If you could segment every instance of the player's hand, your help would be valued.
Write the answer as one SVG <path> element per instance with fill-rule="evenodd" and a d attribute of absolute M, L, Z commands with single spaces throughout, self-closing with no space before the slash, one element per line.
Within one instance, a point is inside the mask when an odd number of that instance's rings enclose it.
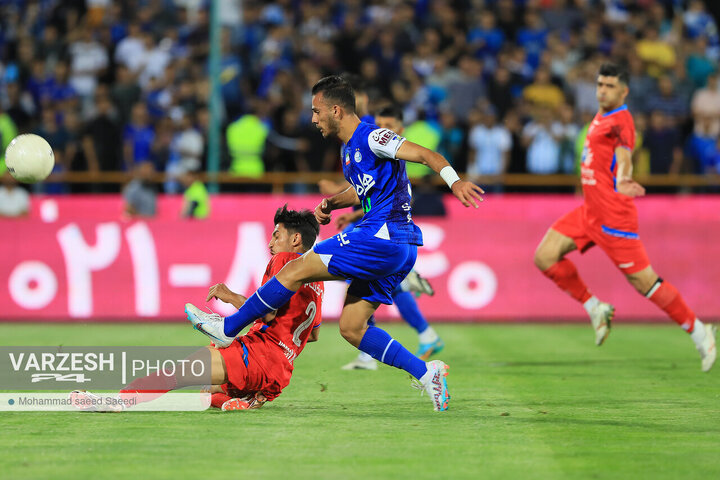
<path fill-rule="evenodd" d="M 336 218 L 335 224 L 338 230 L 344 230 L 353 220 L 353 214 L 348 212 L 349 213 L 344 213 L 340 215 Z"/>
<path fill-rule="evenodd" d="M 624 195 L 632 197 L 645 196 L 645 188 L 638 183 L 631 179 L 623 179 L 619 180 L 616 187 L 618 192 Z"/>
<path fill-rule="evenodd" d="M 235 297 L 235 293 L 230 290 L 224 283 L 219 283 L 210 287 L 209 292 L 206 299 L 206 302 L 210 301 L 213 298 L 215 298 L 226 303 L 232 303 Z"/>
<path fill-rule="evenodd" d="M 474 208 L 478 208 L 478 203 L 483 201 L 481 195 L 485 193 L 483 189 L 471 182 L 462 180 L 454 182 L 451 188 L 453 193 L 461 202 L 466 207 L 473 206 Z"/>
<path fill-rule="evenodd" d="M 316 207 L 314 213 L 315 217 L 319 224 L 326 225 L 330 222 L 331 218 L 331 211 L 332 211 L 330 207 L 327 199 L 323 199 L 321 203 Z"/>

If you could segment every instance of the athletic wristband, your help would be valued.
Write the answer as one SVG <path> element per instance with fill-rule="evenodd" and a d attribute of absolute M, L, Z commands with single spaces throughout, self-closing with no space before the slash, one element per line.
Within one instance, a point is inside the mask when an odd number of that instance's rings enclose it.
<path fill-rule="evenodd" d="M 450 188 L 451 188 L 454 183 L 460 180 L 460 179 L 456 171 L 451 166 L 447 166 L 442 168 L 439 174 Z"/>

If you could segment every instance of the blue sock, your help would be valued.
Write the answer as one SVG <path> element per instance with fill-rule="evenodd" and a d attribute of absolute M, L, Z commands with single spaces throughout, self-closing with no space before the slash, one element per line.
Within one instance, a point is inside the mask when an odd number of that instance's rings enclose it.
<path fill-rule="evenodd" d="M 404 320 L 419 333 L 425 331 L 429 326 L 419 309 L 416 301 L 412 293 L 408 292 L 403 292 L 395 293 L 394 291 L 392 298 L 400 313 Z"/>
<path fill-rule="evenodd" d="M 371 315 L 367 322 L 368 327 L 369 326 L 373 326 L 374 327 L 376 323 L 375 320 L 374 315 Z"/>
<path fill-rule="evenodd" d="M 236 336 L 240 331 L 255 320 L 281 307 L 287 303 L 295 292 L 287 289 L 274 277 L 273 277 L 257 290 L 253 295 L 249 297 L 237 312 L 225 318 L 224 325 L 224 331 L 225 335 L 232 337 Z"/>
<path fill-rule="evenodd" d="M 363 337 L 358 348 L 381 362 L 404 370 L 411 374 L 415 378 L 419 379 L 428 371 L 425 362 L 415 356 L 398 342 L 391 337 L 388 333 L 378 327 L 370 326 Z"/>

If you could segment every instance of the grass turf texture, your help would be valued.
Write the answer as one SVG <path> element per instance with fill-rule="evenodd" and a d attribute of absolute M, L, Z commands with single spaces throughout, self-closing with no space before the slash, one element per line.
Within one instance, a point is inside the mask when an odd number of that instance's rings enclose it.
<path fill-rule="evenodd" d="M 282 476 L 293 479 L 453 479 L 468 478 L 549 479 L 608 478 L 697 479 L 720 478 L 720 370 L 703 375 L 691 340 L 676 326 L 617 325 L 604 347 L 594 347 L 591 327 L 576 325 L 441 325 L 437 328 L 448 346 L 439 357 L 451 365 L 449 384 L 452 400 L 449 412 L 433 413 L 430 401 L 409 388 L 405 373 L 386 366 L 375 372 L 339 370 L 356 352 L 341 339 L 334 324 L 324 326 L 319 342 L 309 346 L 297 361 L 294 379 L 282 396 L 258 411 L 154 412 L 117 414 L 47 413 L 0 413 L 0 479 L 64 478 L 185 478 Z M 32 325 L 0 324 L 0 337 L 3 345 L 153 345 L 202 345 L 205 338 L 185 325 Z M 414 350 L 417 338 L 406 326 L 385 325 L 392 335 Z"/>

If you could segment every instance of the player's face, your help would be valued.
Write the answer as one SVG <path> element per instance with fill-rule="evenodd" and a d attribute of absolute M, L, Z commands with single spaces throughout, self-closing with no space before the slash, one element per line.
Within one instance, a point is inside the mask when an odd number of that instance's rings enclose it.
<path fill-rule="evenodd" d="M 392 117 L 378 116 L 375 118 L 375 122 L 378 127 L 388 129 L 398 134 L 402 134 L 403 128 L 402 122 L 401 122 L 396 118 Z"/>
<path fill-rule="evenodd" d="M 334 106 L 325 101 L 322 92 L 312 97 L 312 122 L 325 138 L 337 135 L 338 129 L 338 125 L 336 120 L 334 117 Z"/>
<path fill-rule="evenodd" d="M 628 91 L 627 86 L 621 83 L 618 77 L 607 76 L 599 75 L 597 81 L 596 97 L 602 110 L 607 111 L 613 110 L 623 104 Z"/>
<path fill-rule="evenodd" d="M 283 224 L 277 224 L 274 230 L 268 246 L 272 255 L 285 252 L 294 252 L 293 241 L 296 234 L 289 232 Z"/>

